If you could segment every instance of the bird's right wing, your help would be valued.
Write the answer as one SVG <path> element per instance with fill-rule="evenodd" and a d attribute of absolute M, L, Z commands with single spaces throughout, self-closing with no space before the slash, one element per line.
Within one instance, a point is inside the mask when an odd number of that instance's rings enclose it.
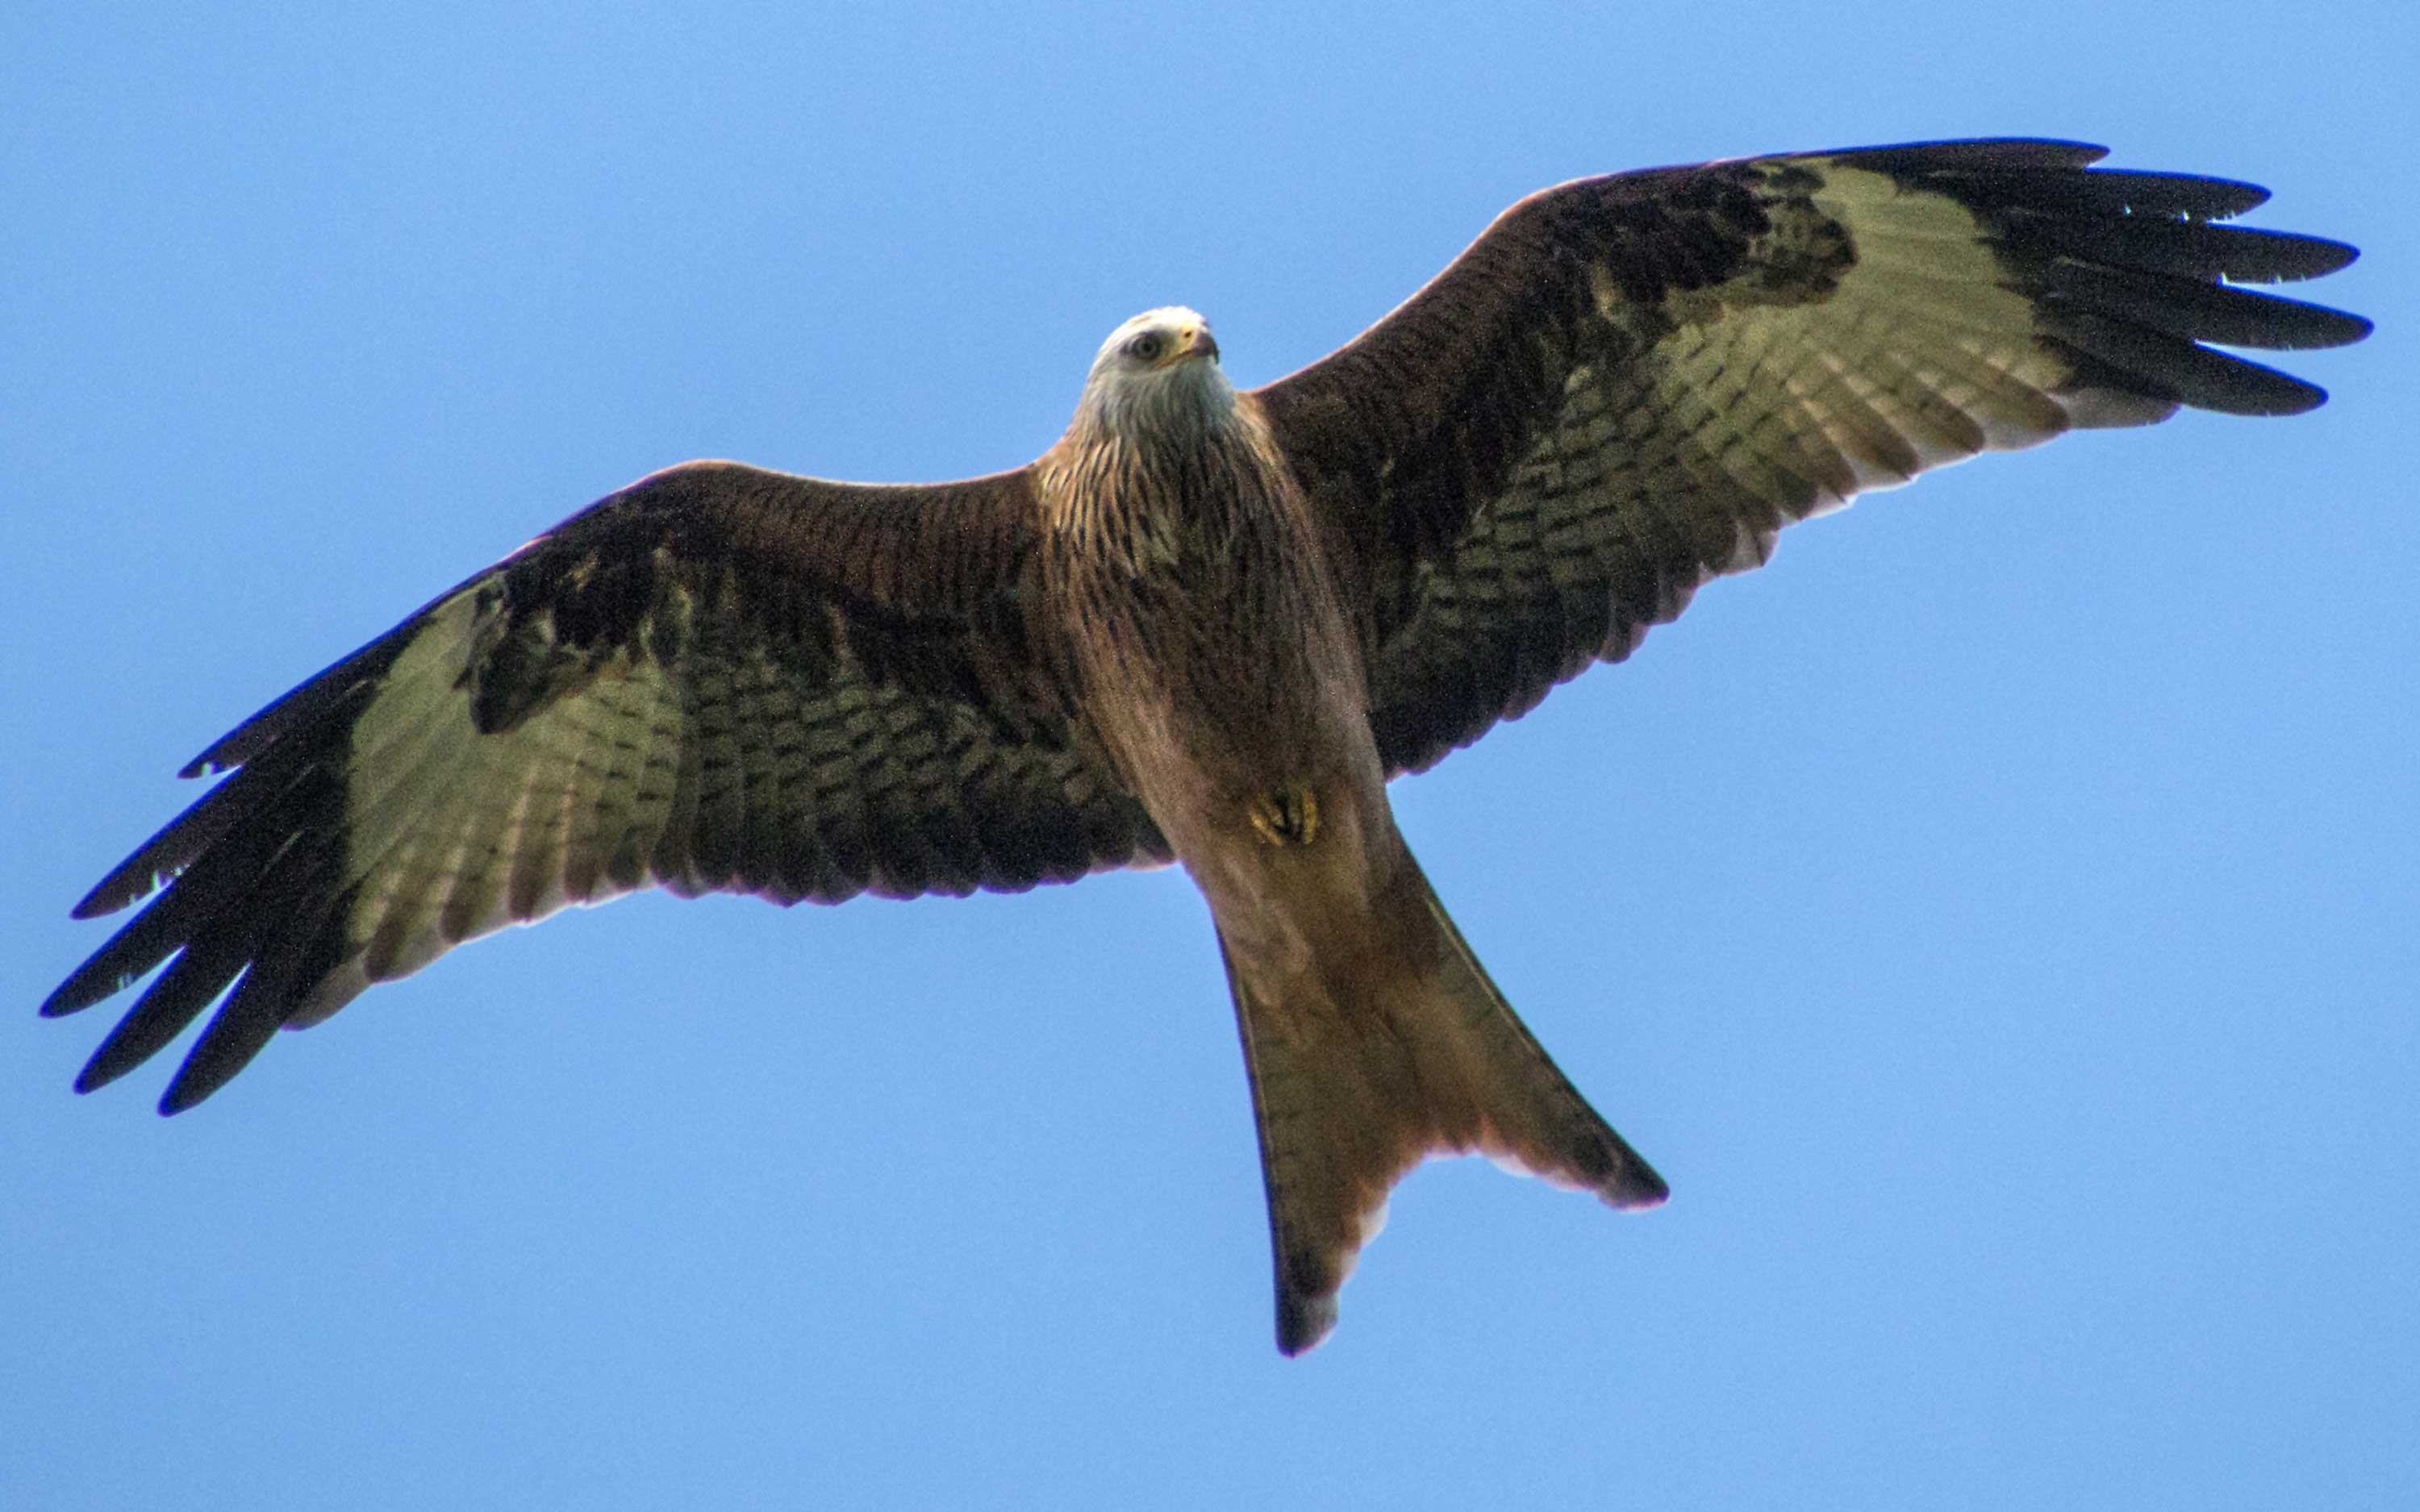
<path fill-rule="evenodd" d="M 166 1113 L 192 1106 L 237 1072 L 279 1027 L 318 1023 L 372 983 L 411 973 L 455 945 L 504 926 L 658 884 L 680 894 L 750 892 L 780 903 L 1009 889 L 1169 857 L 1166 843 L 1071 711 L 1065 659 L 1033 606 L 1031 490 L 1022 471 L 950 486 L 876 486 L 828 483 L 725 463 L 691 463 L 651 476 L 582 512 L 265 709 L 196 759 L 183 775 L 237 768 L 95 887 L 74 912 L 93 918 L 165 889 L 49 997 L 44 1014 L 69 1013 L 106 998 L 168 962 L 78 1077 L 86 1091 L 139 1065 L 234 984 L 162 1102 Z"/>
<path fill-rule="evenodd" d="M 2233 286 L 2327 274 L 2355 255 L 2337 241 L 2214 224 L 2265 200 L 2261 189 L 2211 177 L 2088 170 L 2102 149 L 2071 143 L 1992 140 L 1750 159 L 1579 180 L 1518 203 L 1427 287 L 1344 348 L 1255 394 L 1287 459 L 1332 532 L 1371 640 L 1371 718 L 1388 771 L 1422 770 L 1598 660 L 1621 659 L 1710 578 L 1762 564 L 1783 526 L 1949 461 L 2043 441 L 2071 427 L 2149 424 L 2185 405 L 2237 413 L 2295 413 L 2325 397 L 2311 384 L 2214 349 L 2323 347 L 2360 339 L 2366 320 Z"/>

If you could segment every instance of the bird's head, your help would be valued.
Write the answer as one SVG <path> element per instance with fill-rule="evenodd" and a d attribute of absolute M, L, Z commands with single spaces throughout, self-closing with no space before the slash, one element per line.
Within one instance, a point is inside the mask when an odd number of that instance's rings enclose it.
<path fill-rule="evenodd" d="M 1168 429 L 1192 424 L 1219 425 L 1232 413 L 1235 395 L 1218 364 L 1219 349 L 1205 318 L 1191 309 L 1174 305 L 1146 312 L 1123 322 L 1100 347 L 1089 375 L 1079 410 L 1115 430 L 1140 424 Z"/>
<path fill-rule="evenodd" d="M 1109 370 L 1135 375 L 1165 373 L 1186 363 L 1205 360 L 1215 365 L 1220 352 L 1204 316 L 1181 305 L 1152 310 L 1129 318 L 1114 331 L 1098 350 L 1093 371 L 1095 378 Z"/>

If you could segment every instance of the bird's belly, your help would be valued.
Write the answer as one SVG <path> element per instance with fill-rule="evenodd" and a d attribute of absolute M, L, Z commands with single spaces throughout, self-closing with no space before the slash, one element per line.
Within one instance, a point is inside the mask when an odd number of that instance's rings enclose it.
<path fill-rule="evenodd" d="M 1384 809 L 1383 779 L 1368 715 L 1366 669 L 1324 545 L 1282 474 L 1252 468 L 1249 455 L 1214 450 L 1182 467 L 1140 472 L 1093 512 L 1071 511 L 1088 526 L 1058 536 L 1048 568 L 1053 599 L 1080 666 L 1085 713 L 1124 779 L 1188 867 L 1211 887 L 1205 868 L 1287 856 L 1290 867 L 1314 853 L 1324 858 L 1360 815 Z"/>
<path fill-rule="evenodd" d="M 1357 656 L 1317 616 L 1255 616 L 1242 624 L 1217 606 L 1196 613 L 1132 614 L 1115 632 L 1116 654 L 1097 658 L 1089 680 L 1094 720 L 1108 734 L 1130 782 L 1157 819 L 1184 824 L 1190 810 L 1211 807 L 1247 823 L 1245 809 L 1291 786 L 1319 792 L 1378 768 Z"/>
<path fill-rule="evenodd" d="M 1324 984 L 1332 973 L 1360 971 L 1374 980 L 1384 974 L 1371 955 L 1379 918 L 1404 860 L 1367 720 L 1356 707 L 1348 718 L 1307 702 L 1231 709 L 1232 719 L 1203 719 L 1216 706 L 1205 702 L 1172 712 L 1173 739 L 1154 793 L 1144 798 L 1179 860 L 1206 897 L 1224 941 L 1263 995 L 1311 1012 L 1342 1003 Z"/>
<path fill-rule="evenodd" d="M 1185 619 L 1183 637 L 1137 636 L 1162 654 L 1101 667 L 1113 683 L 1094 682 L 1096 718 L 1109 733 L 1128 780 L 1211 903 L 1224 930 L 1249 936 L 1255 959 L 1306 969 L 1311 941 L 1352 935 L 1336 920 L 1366 914 L 1372 885 L 1389 872 L 1397 841 L 1366 707 L 1359 664 L 1341 627 L 1316 612 L 1278 618 L 1297 630 L 1287 636 L 1256 634 L 1215 612 Z"/>

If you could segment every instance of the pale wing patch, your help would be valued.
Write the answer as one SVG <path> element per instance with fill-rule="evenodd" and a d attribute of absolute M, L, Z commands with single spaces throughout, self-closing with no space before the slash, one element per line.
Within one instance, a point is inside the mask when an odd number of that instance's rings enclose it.
<path fill-rule="evenodd" d="M 1531 499 L 1559 590 L 1574 604 L 1603 578 L 1603 553 L 1657 566 L 1642 615 L 1615 614 L 1595 649 L 1600 659 L 1618 660 L 1636 647 L 1648 625 L 1676 617 L 1705 580 L 1764 564 L 1785 525 L 1842 507 L 1857 494 L 1900 486 L 1922 472 L 1992 451 L 2032 447 L 2074 427 L 2145 424 L 2173 412 L 2173 402 L 2077 384 L 2071 361 L 2040 337 L 2033 301 L 2009 286 L 1974 215 L 1946 194 L 1902 188 L 1884 174 L 1825 162 L 1815 208 L 1849 228 L 1856 256 L 1827 293 L 1796 301 L 1720 290 L 1676 297 L 1677 324 L 1635 363 L 1581 364 L 1567 378 L 1559 424 L 1533 446 L 1512 495 Z M 1599 307 L 1614 320 L 1629 318 L 1616 284 L 1599 280 Z M 1530 509 L 1507 500 L 1495 512 L 1521 519 Z"/>
<path fill-rule="evenodd" d="M 509 731 L 484 734 L 473 726 L 464 675 L 478 622 L 478 584 L 439 605 L 396 662 L 354 729 L 346 817 L 346 878 L 359 888 L 349 913 L 349 958 L 293 1022 L 298 1026 L 321 1020 L 369 983 L 415 972 L 453 946 L 519 921 L 533 921 L 569 904 L 600 903 L 651 884 L 647 864 L 673 814 L 682 717 L 679 696 L 660 665 L 639 652 L 619 653 L 578 695 L 551 702 Z"/>
<path fill-rule="evenodd" d="M 2050 392 L 2073 377 L 2066 362 L 2038 341 L 2031 301 L 2000 284 L 2001 272 L 1971 212 L 1943 194 L 1904 191 L 1885 175 L 1825 163 L 1816 208 L 1850 228 L 1856 257 L 1829 296 L 1791 304 L 1738 304 L 1656 349 L 1655 407 L 1683 418 L 1679 430 L 1702 442 L 1678 451 L 1695 480 L 1768 501 L 1797 519 L 1838 508 L 1857 493 L 1900 486 L 1923 471 L 1994 450 L 2039 444 L 2077 423 L 2077 416 Z M 1761 551 L 1740 553 L 1716 570 L 1755 565 Z"/>
<path fill-rule="evenodd" d="M 1886 175 L 1826 162 L 1815 206 L 1852 227 L 1859 256 L 1833 305 L 1809 308 L 1812 316 L 1837 307 L 1852 318 L 1819 338 L 1855 369 L 1869 371 L 1868 359 L 1894 366 L 1962 409 L 1983 429 L 1985 450 L 2013 450 L 2045 441 L 2067 428 L 2137 425 L 2164 419 L 2177 409 L 2173 402 L 2103 389 L 2070 390 L 2077 376 L 2069 359 L 2040 339 L 2034 298 L 2005 285 L 2005 274 L 1975 213 L 1945 193 L 1900 186 Z M 1974 450 L 1961 448 L 1939 462 L 1962 460 Z"/>

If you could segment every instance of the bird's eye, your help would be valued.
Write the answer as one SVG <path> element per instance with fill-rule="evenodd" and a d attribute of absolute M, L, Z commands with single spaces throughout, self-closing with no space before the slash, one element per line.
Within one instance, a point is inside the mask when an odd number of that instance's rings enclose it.
<path fill-rule="evenodd" d="M 1154 361 L 1161 354 L 1165 344 L 1163 336 L 1158 332 L 1146 332 L 1136 336 L 1128 343 L 1127 349 L 1130 354 L 1144 361 Z"/>

